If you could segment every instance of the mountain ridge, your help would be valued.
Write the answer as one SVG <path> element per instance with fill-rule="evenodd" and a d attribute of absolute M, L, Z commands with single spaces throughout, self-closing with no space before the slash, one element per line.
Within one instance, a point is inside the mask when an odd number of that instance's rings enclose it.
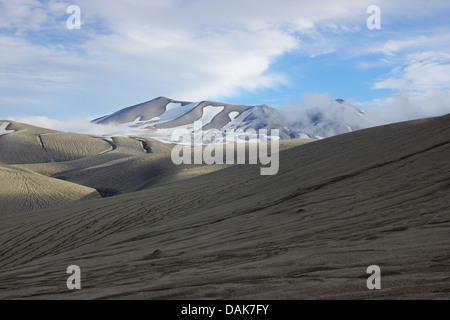
<path fill-rule="evenodd" d="M 202 121 L 203 130 L 214 129 L 231 132 L 266 129 L 270 132 L 274 129 L 279 129 L 279 139 L 294 139 L 298 138 L 319 139 L 374 126 L 363 110 L 341 99 L 332 100 L 325 108 L 329 108 L 326 113 L 323 106 L 317 106 L 311 109 L 300 109 L 293 113 L 289 113 L 278 110 L 264 104 L 251 106 L 235 104 L 230 104 L 206 100 L 195 102 L 176 100 L 161 96 L 160 97 L 135 105 L 121 109 L 111 114 L 94 119 L 92 123 L 115 125 L 142 129 L 142 134 L 159 139 L 166 142 L 170 142 L 170 133 L 176 128 L 192 129 L 192 124 L 196 121 Z M 331 117 L 326 115 L 332 113 Z"/>

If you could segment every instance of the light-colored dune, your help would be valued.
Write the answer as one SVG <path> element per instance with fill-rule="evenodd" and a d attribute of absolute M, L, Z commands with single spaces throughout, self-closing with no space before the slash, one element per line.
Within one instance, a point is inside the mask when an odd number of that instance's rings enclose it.
<path fill-rule="evenodd" d="M 149 138 L 131 137 L 114 137 L 112 142 L 113 150 L 75 160 L 45 163 L 27 164 L 14 165 L 14 167 L 29 170 L 44 175 L 72 182 L 98 190 L 101 195 L 105 197 L 123 193 L 127 193 L 141 190 L 175 181 L 179 181 L 223 169 L 226 165 L 195 166 L 187 165 L 178 166 L 173 164 L 171 157 L 172 146 Z M 280 150 L 300 145 L 313 140 L 282 140 L 280 144 Z M 68 141 L 79 139 L 81 135 L 64 134 L 58 134 L 61 138 L 68 137 Z M 61 159 L 62 155 L 55 154 L 54 159 Z M 65 145 L 61 141 L 60 145 Z"/>
<path fill-rule="evenodd" d="M 111 145 L 105 141 L 84 135 L 72 133 L 64 133 L 15 122 L 11 122 L 7 129 L 14 130 L 14 132 L 0 136 L 0 161 L 9 164 L 21 164 L 66 161 L 98 154 L 111 150 Z"/>
<path fill-rule="evenodd" d="M 0 168 L 0 201 L 1 205 L 0 214 L 12 214 L 55 206 L 93 197 L 108 196 L 128 189 L 135 190 L 149 183 L 148 178 L 136 165 L 132 168 L 128 165 L 137 162 L 129 160 L 143 156 L 151 168 L 142 168 L 150 171 L 154 171 L 157 176 L 157 170 L 152 164 L 159 154 L 170 154 L 170 147 L 155 141 L 148 142 L 143 139 L 136 139 L 121 137 L 114 138 L 113 142 L 108 142 L 100 138 L 70 133 L 64 133 L 19 123 L 13 122 L 8 127 L 8 133 L 0 137 L 0 158 L 3 162 Z M 80 184 L 68 183 L 63 180 L 72 180 Z M 129 174 L 133 169 L 136 174 L 134 178 Z M 157 153 L 148 156 L 149 151 Z"/>
<path fill-rule="evenodd" d="M 0 164 L 0 215 L 22 213 L 44 208 L 59 206 L 78 201 L 100 198 L 100 194 L 94 189 L 44 176 L 26 170 Z"/>
<path fill-rule="evenodd" d="M 197 177 L 137 192 L 24 214 L 0 217 L 0 240 L 2 251 L 0 262 L 0 298 L 63 298 L 67 299 L 94 298 L 190 298 L 263 299 L 360 298 L 368 299 L 391 298 L 450 298 L 450 183 L 450 115 L 444 117 L 379 127 L 347 134 L 284 150 L 280 154 L 280 172 L 273 176 L 260 176 L 258 166 L 238 165 Z M 81 268 L 81 290 L 74 292 L 66 288 L 66 267 L 74 264 Z M 368 265 L 378 265 L 381 269 L 381 290 L 368 290 L 366 285 Z"/>

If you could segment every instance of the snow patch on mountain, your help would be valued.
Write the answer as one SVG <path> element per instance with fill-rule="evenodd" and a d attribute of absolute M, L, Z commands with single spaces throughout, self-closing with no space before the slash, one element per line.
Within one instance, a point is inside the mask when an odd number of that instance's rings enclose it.
<path fill-rule="evenodd" d="M 113 124 L 124 129 L 131 129 L 141 136 L 152 137 L 164 142 L 171 142 L 172 132 L 177 129 L 185 129 L 192 132 L 196 121 L 202 121 L 202 130 L 216 129 L 231 136 L 236 136 L 248 131 L 266 129 L 270 137 L 271 129 L 279 129 L 279 138 L 284 139 L 298 138 L 303 139 L 320 139 L 369 127 L 376 125 L 368 119 L 364 111 L 341 99 L 324 101 L 308 109 L 297 108 L 294 112 L 279 111 L 264 105 L 256 106 L 233 105 L 207 101 L 197 102 L 178 101 L 163 97 L 160 97 L 147 102 L 120 110 L 110 115 L 96 119 L 92 122 L 103 124 Z"/>
<path fill-rule="evenodd" d="M 5 135 L 9 133 L 14 132 L 14 130 L 6 130 L 6 129 L 10 123 L 8 122 L 0 122 L 0 136 Z"/>
<path fill-rule="evenodd" d="M 203 114 L 201 118 L 197 121 L 201 121 L 202 125 L 204 126 L 210 123 L 216 115 L 218 115 L 223 109 L 224 111 L 224 106 L 219 106 L 217 107 L 209 105 L 204 108 L 203 109 Z"/>
<path fill-rule="evenodd" d="M 243 129 L 245 131 L 251 125 L 251 121 L 245 121 L 248 117 L 248 116 L 254 112 L 254 108 L 251 108 L 243 112 L 238 116 L 234 115 L 232 120 L 224 127 L 224 129 L 230 131 L 234 131 L 239 128 L 239 129 Z M 231 115 L 228 115 L 230 119 L 231 119 Z"/>
<path fill-rule="evenodd" d="M 239 112 L 235 111 L 233 111 L 228 114 L 228 115 L 230 119 L 230 121 L 233 121 L 236 117 L 237 116 L 239 115 Z"/>
<path fill-rule="evenodd" d="M 157 123 L 161 123 L 166 122 L 177 119 L 181 117 L 196 108 L 199 103 L 191 103 L 187 105 L 183 105 L 179 103 L 172 102 L 167 105 L 166 104 L 166 109 L 164 113 L 159 116 L 155 117 L 149 120 Z"/>

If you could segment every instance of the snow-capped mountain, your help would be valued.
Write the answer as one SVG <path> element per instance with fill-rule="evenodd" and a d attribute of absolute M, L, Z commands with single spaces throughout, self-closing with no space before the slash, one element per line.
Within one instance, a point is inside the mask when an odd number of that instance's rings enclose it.
<path fill-rule="evenodd" d="M 319 104 L 309 109 L 299 109 L 294 112 L 288 112 L 289 126 L 293 128 L 291 138 L 324 138 L 340 134 L 375 126 L 376 124 L 367 117 L 365 111 L 341 99 L 330 100 L 327 104 Z"/>
<path fill-rule="evenodd" d="M 93 123 L 115 125 L 133 129 L 143 136 L 153 137 L 166 142 L 170 142 L 171 134 L 176 128 L 184 128 L 192 131 L 194 122 L 201 121 L 202 125 L 202 130 L 217 129 L 227 133 L 234 132 L 265 129 L 270 133 L 272 129 L 278 129 L 280 139 L 303 138 L 323 138 L 372 126 L 366 117 L 364 111 L 340 99 L 331 101 L 328 106 L 319 106 L 312 109 L 297 109 L 294 114 L 288 114 L 264 105 L 256 106 L 235 105 L 209 101 L 193 102 L 173 100 L 165 97 L 160 97 L 150 101 L 122 109 L 112 114 L 95 119 Z"/>

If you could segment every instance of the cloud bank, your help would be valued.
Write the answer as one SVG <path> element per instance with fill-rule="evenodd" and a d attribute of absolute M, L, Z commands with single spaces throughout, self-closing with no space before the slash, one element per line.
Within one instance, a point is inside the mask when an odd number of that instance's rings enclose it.
<path fill-rule="evenodd" d="M 27 117 L 9 118 L 8 120 L 24 123 L 44 128 L 65 132 L 77 133 L 98 136 L 112 137 L 113 136 L 138 136 L 142 135 L 142 130 L 114 124 L 97 124 L 86 120 L 70 121 L 63 121 L 49 118 L 45 116 L 34 116 L 32 117 Z"/>
<path fill-rule="evenodd" d="M 438 100 L 447 97 L 449 78 L 449 24 L 436 27 L 433 22 L 449 11 L 450 7 L 447 1 L 393 1 L 381 0 L 376 3 L 382 8 L 382 29 L 377 33 L 368 33 L 365 26 L 367 16 L 366 9 L 373 1 L 346 0 L 342 1 L 200 0 L 134 1 L 78 0 L 74 2 L 51 0 L 0 0 L 0 117 L 38 115 L 70 119 L 75 114 L 79 117 L 96 117 L 161 95 L 182 100 L 220 100 L 271 90 L 276 93 L 297 84 L 300 97 L 303 92 L 301 79 L 304 65 L 314 62 L 317 57 L 333 55 L 339 64 L 351 60 L 365 68 L 372 69 L 382 66 L 391 70 L 373 78 L 369 72 L 366 82 L 372 83 L 372 92 L 387 92 L 382 98 L 359 102 L 365 107 L 390 108 L 383 114 L 399 114 L 395 119 L 425 116 L 447 111 L 446 103 Z M 67 30 L 66 25 L 66 7 L 74 3 L 81 8 L 82 26 L 80 30 Z M 409 99 L 413 102 L 409 111 L 401 106 Z M 313 71 L 326 73 L 326 66 Z M 316 92 L 327 92 L 328 88 L 317 88 Z M 299 66 L 296 73 L 291 70 L 291 65 Z"/>

